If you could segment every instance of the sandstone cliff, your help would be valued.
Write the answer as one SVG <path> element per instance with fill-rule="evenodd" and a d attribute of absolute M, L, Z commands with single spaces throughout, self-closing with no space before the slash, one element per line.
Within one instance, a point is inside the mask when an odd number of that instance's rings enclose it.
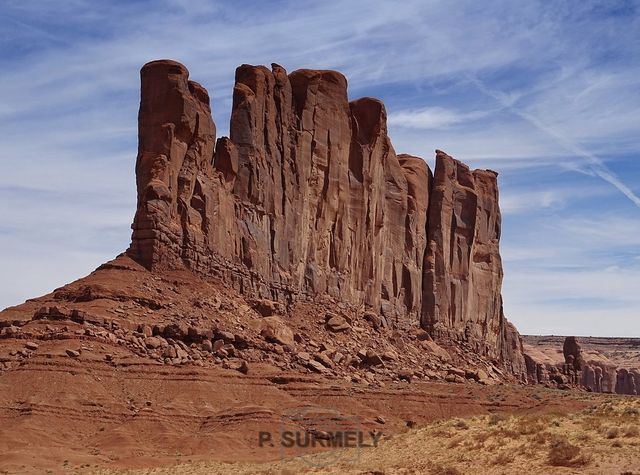
<path fill-rule="evenodd" d="M 202 86 L 188 79 L 188 70 L 179 63 L 163 60 L 149 63 L 142 68 L 137 171 L 138 203 L 129 255 L 151 270 L 184 267 L 200 274 L 223 277 L 246 296 L 273 300 L 286 305 L 300 299 L 326 295 L 380 314 L 386 323 L 401 329 L 420 325 L 434 337 L 469 342 L 477 352 L 506 364 L 518 376 L 526 372 L 519 334 L 504 318 L 501 299 L 502 269 L 499 251 L 500 221 L 496 172 L 473 170 L 438 150 L 434 175 L 422 158 L 396 154 L 388 136 L 384 104 L 373 98 L 363 98 L 349 102 L 345 77 L 335 71 L 299 70 L 287 75 L 284 68 L 242 65 L 236 71 L 229 138 L 217 139 L 208 94 Z"/>

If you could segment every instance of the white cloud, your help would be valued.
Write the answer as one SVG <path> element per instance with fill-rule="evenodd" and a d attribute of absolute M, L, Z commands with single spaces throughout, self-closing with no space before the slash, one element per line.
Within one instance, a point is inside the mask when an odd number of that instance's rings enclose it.
<path fill-rule="evenodd" d="M 565 200 L 562 192 L 550 189 L 539 191 L 529 191 L 518 193 L 502 194 L 500 200 L 500 206 L 503 213 L 519 213 L 525 211 L 529 211 L 537 209 L 554 208 L 563 207 Z"/>
<path fill-rule="evenodd" d="M 390 125 L 395 126 L 425 130 L 426 129 L 438 129 L 445 128 L 465 122 L 477 120 L 487 115 L 487 112 L 480 112 L 462 113 L 452 110 L 440 107 L 428 107 L 423 109 L 399 111 L 390 114 L 388 120 Z"/>

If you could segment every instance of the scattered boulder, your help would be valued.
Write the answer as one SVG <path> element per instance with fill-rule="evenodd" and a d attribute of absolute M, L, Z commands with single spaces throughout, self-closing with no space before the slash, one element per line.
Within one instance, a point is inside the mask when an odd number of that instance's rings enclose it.
<path fill-rule="evenodd" d="M 307 362 L 307 367 L 311 370 L 318 373 L 323 373 L 327 372 L 327 368 L 319 362 L 315 360 L 309 360 L 311 361 Z"/>
<path fill-rule="evenodd" d="M 340 332 L 348 331 L 351 327 L 348 321 L 342 316 L 335 315 L 327 320 L 326 325 L 327 329 L 335 333 Z"/>
<path fill-rule="evenodd" d="M 414 376 L 414 371 L 407 369 L 403 369 L 405 370 L 398 370 L 397 375 L 400 380 L 404 380 L 408 382 L 411 382 Z"/>
<path fill-rule="evenodd" d="M 236 369 L 240 372 L 244 374 L 248 374 L 249 370 L 249 366 L 247 362 L 244 360 L 242 360 L 238 368 Z"/>
<path fill-rule="evenodd" d="M 233 356 L 235 353 L 235 348 L 232 344 L 228 343 L 225 343 L 220 351 L 224 351 L 227 355 Z"/>
<path fill-rule="evenodd" d="M 144 339 L 144 343 L 147 348 L 151 349 L 155 349 L 160 348 L 164 346 L 166 346 L 166 341 L 160 337 L 148 337 Z"/>
<path fill-rule="evenodd" d="M 249 371 L 249 366 L 247 362 L 243 359 L 241 360 L 230 361 L 228 364 L 228 368 L 239 372 L 246 375 Z"/>
<path fill-rule="evenodd" d="M 253 308 L 264 317 L 273 316 L 282 313 L 283 309 L 279 303 L 271 300 L 265 299 L 261 299 L 253 302 L 252 303 Z"/>
<path fill-rule="evenodd" d="M 423 349 L 427 352 L 436 356 L 441 360 L 445 362 L 451 361 L 451 356 L 445 349 L 438 345 L 435 341 L 429 340 L 423 340 L 421 343 Z"/>
<path fill-rule="evenodd" d="M 213 350 L 213 346 L 211 340 L 207 339 L 206 339 L 201 343 L 201 349 L 204 351 L 208 352 L 212 352 Z"/>
<path fill-rule="evenodd" d="M 367 350 L 365 354 L 365 362 L 369 365 L 373 366 L 384 365 L 383 359 L 378 354 L 371 350 Z"/>
<path fill-rule="evenodd" d="M 202 328 L 194 326 L 190 326 L 188 329 L 187 337 L 189 341 L 199 343 L 207 339 L 211 339 L 213 336 L 213 331 L 206 328 Z"/>
<path fill-rule="evenodd" d="M 307 352 L 298 352 L 296 355 L 299 360 L 305 363 L 309 362 L 311 359 L 311 355 Z"/>
<path fill-rule="evenodd" d="M 154 328 L 153 335 L 162 334 L 166 338 L 171 338 L 177 340 L 185 340 L 188 336 L 188 326 L 183 323 L 178 323 L 165 326 L 162 330 L 162 332 L 158 331 L 157 333 Z M 160 328 L 157 329 L 160 330 Z"/>
<path fill-rule="evenodd" d="M 488 373 L 485 370 L 481 369 L 477 369 L 475 373 L 476 377 L 476 381 L 484 385 L 489 385 L 494 383 L 493 379 L 489 377 Z"/>
<path fill-rule="evenodd" d="M 431 380 L 436 380 L 440 379 L 440 375 L 434 371 L 430 370 L 426 370 L 424 373 L 425 377 L 426 377 Z"/>
<path fill-rule="evenodd" d="M 171 345 L 169 345 L 164 349 L 163 353 L 163 357 L 172 359 L 177 357 L 177 352 L 175 347 Z"/>
<path fill-rule="evenodd" d="M 385 351 L 381 356 L 381 358 L 385 361 L 393 361 L 397 360 L 397 354 L 393 351 Z"/>
<path fill-rule="evenodd" d="M 373 328 L 377 330 L 378 329 L 382 326 L 382 318 L 376 313 L 372 311 L 365 311 L 363 315 L 363 319 L 367 321 L 371 324 Z"/>
<path fill-rule="evenodd" d="M 455 383 L 463 383 L 465 382 L 465 378 L 459 375 L 450 373 L 445 377 L 445 381 Z"/>
<path fill-rule="evenodd" d="M 275 316 L 268 317 L 265 317 L 259 320 L 259 322 L 261 329 L 261 334 L 266 340 L 270 342 L 293 347 L 295 343 L 293 332 L 289 326 L 279 317 Z"/>
<path fill-rule="evenodd" d="M 329 356 L 325 353 L 324 352 L 320 353 L 315 353 L 314 355 L 314 359 L 319 362 L 324 366 L 328 368 L 332 368 L 333 366 L 333 362 Z"/>
<path fill-rule="evenodd" d="M 8 325 L 10 326 L 3 328 L 5 329 L 0 329 L 1 333 L 2 334 L 8 336 L 14 336 L 20 333 L 20 328 L 14 325 Z"/>
<path fill-rule="evenodd" d="M 225 341 L 222 339 L 218 339 L 214 341 L 212 345 L 212 351 L 215 352 L 220 351 L 218 350 L 222 349 L 225 344 Z"/>
<path fill-rule="evenodd" d="M 464 370 L 457 368 L 449 368 L 447 371 L 449 375 L 453 375 L 458 376 L 462 378 L 466 378 L 467 372 Z"/>
<path fill-rule="evenodd" d="M 223 340 L 226 343 L 231 343 L 235 341 L 235 336 L 232 332 L 220 330 L 215 332 L 215 338 Z"/>

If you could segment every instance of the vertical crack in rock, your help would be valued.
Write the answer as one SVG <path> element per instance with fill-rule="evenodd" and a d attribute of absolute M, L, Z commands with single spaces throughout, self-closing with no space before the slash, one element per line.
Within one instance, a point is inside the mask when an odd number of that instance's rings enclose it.
<path fill-rule="evenodd" d="M 221 276 L 249 297 L 262 297 L 285 303 L 326 294 L 342 301 L 378 312 L 400 329 L 420 325 L 435 337 L 469 342 L 477 352 L 503 362 L 516 374 L 526 373 L 519 334 L 503 317 L 501 289 L 503 273 L 499 251 L 500 217 L 496 172 L 473 169 L 437 150 L 435 174 L 421 157 L 396 154 L 387 133 L 386 112 L 381 101 L 367 97 L 348 102 L 346 77 L 335 71 L 299 70 L 287 75 L 285 68 L 243 65 L 236 69 L 229 137 L 217 138 L 206 89 L 189 79 L 187 68 L 171 60 L 150 62 L 141 69 L 141 100 L 139 118 L 139 148 L 136 166 L 138 203 L 129 255 L 151 270 L 184 267 L 200 274 Z"/>

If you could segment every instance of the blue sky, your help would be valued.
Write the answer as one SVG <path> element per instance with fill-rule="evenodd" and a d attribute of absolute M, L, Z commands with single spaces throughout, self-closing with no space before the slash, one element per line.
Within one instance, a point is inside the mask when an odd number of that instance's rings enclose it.
<path fill-rule="evenodd" d="M 84 275 L 128 246 L 135 201 L 136 128 L 140 67 L 150 59 L 173 58 L 186 64 L 193 78 L 209 89 L 219 135 L 227 133 L 234 71 L 239 64 L 280 64 L 290 71 L 303 67 L 338 69 L 349 78 L 350 97 L 375 96 L 385 100 L 395 150 L 422 156 L 432 165 L 436 147 L 474 166 L 499 170 L 503 216 L 504 299 L 507 316 L 525 333 L 640 336 L 640 1 L 554 2 L 472 1 L 224 1 L 182 0 L 97 2 L 86 0 L 3 1 L 0 7 L 0 281 L 0 309 L 39 295 Z"/>

